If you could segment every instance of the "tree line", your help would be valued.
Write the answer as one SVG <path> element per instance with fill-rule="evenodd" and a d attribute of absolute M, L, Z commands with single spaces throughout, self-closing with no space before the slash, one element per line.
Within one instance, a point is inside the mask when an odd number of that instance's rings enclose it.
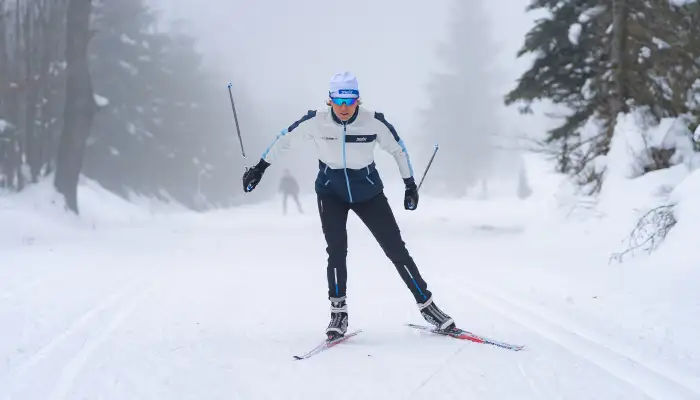
<path fill-rule="evenodd" d="M 160 30 L 157 15 L 141 0 L 0 0 L 0 190 L 20 191 L 44 178 L 53 178 L 56 189 L 65 196 L 67 207 L 78 213 L 77 186 L 81 174 L 122 195 L 134 194 L 174 200 L 194 208 L 231 204 L 239 185 L 228 181 L 231 169 L 242 161 L 230 129 L 231 112 L 225 85 L 218 72 L 202 67 L 202 55 L 196 51 L 196 38 L 177 25 Z"/>

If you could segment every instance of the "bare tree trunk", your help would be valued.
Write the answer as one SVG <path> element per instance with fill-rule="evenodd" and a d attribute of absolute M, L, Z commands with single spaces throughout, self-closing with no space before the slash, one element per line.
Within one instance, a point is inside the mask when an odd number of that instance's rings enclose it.
<path fill-rule="evenodd" d="M 10 121 L 16 129 L 9 147 L 8 166 L 9 186 L 18 191 L 24 188 L 24 178 L 21 170 L 22 156 L 22 143 L 21 136 L 22 132 L 21 113 L 21 92 L 20 88 L 21 76 L 21 69 L 20 65 L 22 44 L 21 43 L 21 4 L 19 0 L 15 1 L 15 43 L 14 60 L 10 63 L 11 71 L 10 98 L 8 102 L 8 117 Z"/>
<path fill-rule="evenodd" d="M 52 76 L 49 71 L 54 52 L 51 46 L 51 37 L 58 34 L 59 30 L 51 31 L 51 19 L 54 18 L 51 13 L 56 11 L 50 7 L 46 1 L 42 1 L 40 5 L 37 19 L 39 48 L 38 57 L 41 85 L 38 93 L 37 114 L 37 119 L 39 122 L 35 136 L 35 147 L 37 156 L 36 165 L 32 170 L 32 175 L 34 179 L 38 179 L 39 175 L 46 171 L 50 162 L 47 158 L 51 156 L 45 151 L 48 146 L 47 144 L 50 139 L 48 127 L 50 123 L 51 115 L 46 112 L 50 109 L 47 105 L 49 101 Z"/>
<path fill-rule="evenodd" d="M 611 56 L 613 75 L 613 93 L 610 97 L 611 117 L 614 125 L 619 113 L 627 111 L 625 101 L 627 97 L 627 93 L 625 81 L 627 72 L 626 60 L 625 53 L 627 45 L 627 28 L 629 8 L 626 0 L 613 0 L 613 29 L 612 52 Z"/>
<path fill-rule="evenodd" d="M 86 144 L 97 107 L 95 103 L 87 56 L 87 48 L 92 35 L 89 26 L 92 9 L 92 0 L 70 0 L 67 13 L 66 58 L 67 63 L 66 102 L 64 110 L 64 125 L 60 140 L 55 179 L 54 184 L 56 188 L 64 197 L 68 208 L 78 214 L 77 188 L 83 161 Z"/>
<path fill-rule="evenodd" d="M 59 29 L 51 31 L 50 21 L 54 17 L 50 14 L 54 11 L 45 0 L 37 1 L 36 13 L 33 17 L 32 43 L 33 47 L 33 90 L 29 92 L 30 98 L 27 103 L 32 106 L 31 113 L 28 113 L 34 123 L 32 129 L 27 131 L 32 133 L 27 152 L 27 158 L 33 183 L 37 182 L 44 171 L 49 162 L 46 158 L 50 155 L 45 151 L 49 137 L 47 128 L 52 116 L 47 113 L 52 77 L 49 71 L 52 59 L 58 59 L 56 52 L 51 45 L 52 37 L 63 32 Z"/>
<path fill-rule="evenodd" d="M 9 81 L 9 56 L 7 52 L 7 34 L 6 30 L 8 25 L 7 20 L 5 0 L 0 0 L 0 120 L 7 119 L 8 110 L 7 105 Z M 10 149 L 10 145 L 8 137 L 0 131 L 0 190 L 9 187 L 9 182 L 10 178 L 8 174 L 9 167 L 8 164 L 8 156 Z"/>
<path fill-rule="evenodd" d="M 5 10 L 5 0 L 0 0 L 0 118 L 4 115 L 3 113 L 5 96 L 6 96 L 9 84 L 8 73 L 9 75 L 9 57 L 7 53 L 7 42 L 6 35 L 7 37 L 6 28 L 7 26 Z"/>
<path fill-rule="evenodd" d="M 25 67 L 25 105 L 24 150 L 26 162 L 29 166 L 31 179 L 32 183 L 37 183 L 39 174 L 38 167 L 39 148 L 36 145 L 37 140 L 36 113 L 40 87 L 43 83 L 38 80 L 36 62 L 39 49 L 39 43 L 36 37 L 36 25 L 31 5 L 25 11 L 24 29 Z"/>
<path fill-rule="evenodd" d="M 46 70 L 48 82 L 45 88 L 45 94 L 48 101 L 44 104 L 42 109 L 47 118 L 44 118 L 45 128 L 45 133 L 42 151 L 44 155 L 44 176 L 49 176 L 55 171 L 57 162 L 56 158 L 60 137 L 59 126 L 63 122 L 58 116 L 61 112 L 62 103 L 58 99 L 64 89 L 63 84 L 63 72 L 55 61 L 63 59 L 65 43 L 65 22 L 64 17 L 67 12 L 68 0 L 47 0 L 47 4 L 50 8 L 48 22 L 44 42 L 47 50 L 50 49 L 50 53 L 47 52 L 48 61 Z"/>
<path fill-rule="evenodd" d="M 611 62 L 612 82 L 608 89 L 608 107 L 602 115 L 607 119 L 604 131 L 595 142 L 588 155 L 582 160 L 581 167 L 586 168 L 592 159 L 588 157 L 608 154 L 619 114 L 628 111 L 626 101 L 628 97 L 628 70 L 626 53 L 627 48 L 629 0 L 612 0 L 613 6 L 613 12 L 611 50 Z M 604 172 L 588 168 L 579 172 L 586 172 L 581 176 L 580 183 L 587 185 L 589 194 L 598 193 L 602 187 Z"/>

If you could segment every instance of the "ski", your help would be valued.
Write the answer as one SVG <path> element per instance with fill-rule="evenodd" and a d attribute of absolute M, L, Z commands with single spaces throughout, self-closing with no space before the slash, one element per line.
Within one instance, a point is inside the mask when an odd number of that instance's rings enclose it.
<path fill-rule="evenodd" d="M 519 351 L 523 349 L 525 345 L 516 345 L 498 341 L 479 335 L 457 328 L 455 330 L 447 331 L 440 330 L 434 327 L 414 324 L 407 324 L 407 326 L 417 329 L 445 336 L 447 336 L 462 340 L 468 340 L 473 342 L 492 345 L 514 351 Z"/>
<path fill-rule="evenodd" d="M 309 358 L 319 353 L 336 345 L 345 341 L 350 338 L 359 334 L 363 330 L 356 330 L 341 337 L 331 340 L 327 339 L 311 350 L 305 354 L 300 356 L 293 356 L 295 360 L 300 360 Z"/>

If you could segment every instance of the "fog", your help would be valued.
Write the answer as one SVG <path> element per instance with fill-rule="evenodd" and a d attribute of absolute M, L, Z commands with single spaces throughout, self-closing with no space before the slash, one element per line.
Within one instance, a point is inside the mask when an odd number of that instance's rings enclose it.
<path fill-rule="evenodd" d="M 422 123 L 419 112 L 431 107 L 427 88 L 431 75 L 445 67 L 436 55 L 440 42 L 447 42 L 454 3 L 449 0 L 420 1 L 416 0 L 359 0 L 348 2 L 260 0 L 255 2 L 236 0 L 212 0 L 205 2 L 189 0 L 151 0 L 152 6 L 159 10 L 165 20 L 182 19 L 187 30 L 198 38 L 198 48 L 204 55 L 205 64 L 232 82 L 238 103 L 240 118 L 249 164 L 256 162 L 265 145 L 282 129 L 301 117 L 307 110 L 322 106 L 327 96 L 329 78 L 338 70 L 351 70 L 359 79 L 361 95 L 366 106 L 383 112 L 405 140 L 416 165 L 416 173 L 421 175 L 434 139 Z M 495 58 L 498 75 L 491 92 L 501 97 L 489 106 L 498 117 L 494 124 L 497 136 L 541 135 L 548 121 L 539 116 L 520 116 L 515 109 L 505 109 L 500 98 L 515 85 L 515 81 L 530 60 L 514 57 L 535 17 L 524 12 L 528 0 L 492 0 L 484 3 L 490 30 L 482 33 L 476 26 L 471 35 L 498 43 L 495 47 L 479 54 L 460 54 L 459 57 L 471 58 L 472 64 Z M 312 148 L 301 146 L 285 156 L 284 164 L 296 174 L 304 190 L 312 190 L 316 160 Z M 389 183 L 398 177 L 398 172 L 387 158 L 378 153 L 379 168 Z M 469 116 L 469 106 L 480 101 L 480 93 L 467 90 L 454 100 L 463 104 L 464 115 Z M 227 103 L 226 80 L 221 81 L 221 92 L 210 94 Z M 235 135 L 231 114 L 221 118 L 230 126 L 220 126 Z M 272 168 L 270 175 L 277 176 L 284 168 Z M 505 170 L 511 171 L 513 165 L 506 163 Z M 260 185 L 262 194 L 271 192 Z M 268 182 L 269 186 L 276 187 L 276 182 Z M 455 127 L 455 134 L 464 129 Z M 506 161 L 514 156 L 508 153 Z"/>
<path fill-rule="evenodd" d="M 424 90 L 427 72 L 435 66 L 434 45 L 444 33 L 442 27 L 446 17 L 445 0 L 431 2 L 390 0 L 386 1 L 359 0 L 352 3 L 309 0 L 295 2 L 279 1 L 211 1 L 203 8 L 200 2 L 180 0 L 160 0 L 173 5 L 164 14 L 185 18 L 190 22 L 194 33 L 200 38 L 200 47 L 209 61 L 225 68 L 233 80 L 243 79 L 257 101 L 280 105 L 272 111 L 294 121 L 305 109 L 322 105 L 326 98 L 329 77 L 339 70 L 351 70 L 358 76 L 365 105 L 382 109 L 400 125 L 408 127 L 414 122 L 411 118 L 412 109 L 425 105 Z"/>

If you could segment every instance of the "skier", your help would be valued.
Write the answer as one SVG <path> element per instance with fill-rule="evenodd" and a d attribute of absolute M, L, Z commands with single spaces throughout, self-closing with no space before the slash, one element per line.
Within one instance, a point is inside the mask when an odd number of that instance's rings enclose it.
<path fill-rule="evenodd" d="M 297 206 L 299 213 L 303 214 L 302 207 L 298 198 L 299 186 L 296 180 L 291 175 L 289 170 L 285 168 L 283 177 L 280 181 L 280 185 L 279 190 L 283 196 L 283 214 L 287 214 L 287 199 L 291 196 L 295 202 Z"/>
<path fill-rule="evenodd" d="M 417 208 L 419 198 L 409 157 L 403 142 L 392 125 L 387 121 L 382 113 L 370 111 L 361 106 L 358 82 L 354 75 L 345 71 L 334 75 L 330 82 L 329 98 L 326 102 L 327 107 L 310 111 L 281 132 L 263 154 L 258 164 L 243 174 L 243 187 L 245 192 L 251 192 L 259 183 L 265 170 L 295 141 L 307 138 L 314 142 L 319 160 L 319 170 L 315 183 L 318 210 L 327 246 L 328 261 L 327 266 L 328 298 L 331 304 L 331 319 L 325 333 L 330 340 L 346 335 L 348 324 L 348 314 L 346 300 L 347 219 L 349 210 L 353 210 L 371 232 L 413 295 L 423 318 L 438 329 L 449 330 L 456 329 L 453 319 L 438 308 L 403 240 L 398 226 L 383 189 L 383 184 L 374 163 L 374 149 L 377 144 L 394 157 L 405 185 L 404 209 L 412 211 Z"/>

